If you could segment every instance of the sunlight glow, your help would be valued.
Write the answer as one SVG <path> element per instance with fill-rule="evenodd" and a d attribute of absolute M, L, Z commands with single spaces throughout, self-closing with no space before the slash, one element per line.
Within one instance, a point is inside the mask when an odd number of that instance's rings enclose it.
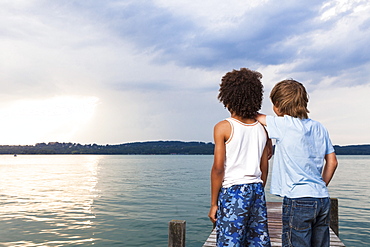
<path fill-rule="evenodd" d="M 99 101 L 98 97 L 86 96 L 57 96 L 52 98 L 42 99 L 19 100 L 5 105 L 0 105 L 0 115 L 1 119 L 0 126 L 0 145 L 33 145 L 40 142 L 69 142 L 78 131 L 92 119 L 97 105 Z"/>
<path fill-rule="evenodd" d="M 20 236 L 28 234 L 33 226 L 40 235 L 50 236 L 44 239 L 43 246 L 58 246 L 69 245 L 76 246 L 82 243 L 89 244 L 94 244 L 95 239 L 83 234 L 86 230 L 95 226 L 95 213 L 93 209 L 94 199 L 99 196 L 99 192 L 96 188 L 98 181 L 98 167 L 101 156 L 89 155 L 68 156 L 64 155 L 41 156 L 37 155 L 21 155 L 16 158 L 5 154 L 0 160 L 0 180 L 3 184 L 0 189 L 2 209 L 0 215 L 3 222 L 17 221 L 23 223 L 22 231 L 19 231 Z M 31 237 L 24 240 L 20 237 L 18 241 L 12 242 L 7 246 L 42 246 L 35 244 L 36 239 Z"/>

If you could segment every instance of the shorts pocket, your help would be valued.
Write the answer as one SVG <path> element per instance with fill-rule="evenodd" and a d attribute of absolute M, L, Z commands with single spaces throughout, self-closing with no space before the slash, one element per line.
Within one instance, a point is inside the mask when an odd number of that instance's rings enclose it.
<path fill-rule="evenodd" d="M 311 228 L 312 224 L 316 217 L 317 203 L 317 201 L 313 201 L 307 200 L 309 201 L 299 200 L 293 200 L 292 207 L 290 222 L 291 227 L 295 229 L 296 230 L 306 230 L 310 228 Z"/>

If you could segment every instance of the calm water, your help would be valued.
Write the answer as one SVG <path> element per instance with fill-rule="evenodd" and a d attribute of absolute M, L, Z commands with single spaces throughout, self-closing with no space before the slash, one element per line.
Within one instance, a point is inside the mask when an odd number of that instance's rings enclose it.
<path fill-rule="evenodd" d="M 159 246 L 167 246 L 168 230 L 168 222 L 173 219 L 187 220 L 187 236 L 186 241 L 188 247 L 197 247 L 202 245 L 211 231 L 211 224 L 207 217 L 209 201 L 209 174 L 212 163 L 213 156 L 98 156 L 94 155 L 68 156 L 49 156 L 45 155 L 25 156 L 0 156 L 0 246 Z M 367 193 L 370 188 L 368 181 L 370 164 L 370 156 L 339 156 L 340 166 L 330 186 L 331 196 L 339 198 L 340 209 L 340 236 L 347 246 L 366 246 L 370 241 L 370 201 Z M 280 201 L 280 199 L 267 193 L 267 200 L 272 201 Z"/>

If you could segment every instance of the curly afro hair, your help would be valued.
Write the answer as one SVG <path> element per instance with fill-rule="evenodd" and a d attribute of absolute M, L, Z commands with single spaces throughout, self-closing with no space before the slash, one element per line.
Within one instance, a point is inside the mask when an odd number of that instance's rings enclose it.
<path fill-rule="evenodd" d="M 222 78 L 220 86 L 218 98 L 230 112 L 235 114 L 244 118 L 255 118 L 257 114 L 261 107 L 263 95 L 263 86 L 260 80 L 262 78 L 262 74 L 256 71 L 251 70 L 246 68 L 242 68 L 239 70 L 234 70 L 225 74 Z"/>

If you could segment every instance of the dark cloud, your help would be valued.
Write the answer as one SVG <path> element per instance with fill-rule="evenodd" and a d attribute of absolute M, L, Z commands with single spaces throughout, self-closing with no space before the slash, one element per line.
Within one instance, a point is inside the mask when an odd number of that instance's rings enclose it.
<path fill-rule="evenodd" d="M 105 15 L 103 17 L 109 26 L 108 27 L 112 29 L 123 38 L 130 40 L 138 46 L 138 49 L 161 51 L 165 53 L 171 53 L 179 48 L 176 47 L 183 45 L 185 41 L 188 42 L 189 35 L 197 28 L 191 21 L 177 17 L 167 10 L 154 5 L 152 1 L 135 1 L 124 5 L 107 5 Z"/>
<path fill-rule="evenodd" d="M 165 9 L 160 8 L 149 2 L 138 1 L 116 8 L 108 9 L 111 26 L 123 38 L 131 40 L 136 45 L 138 50 L 151 51 L 158 53 L 157 61 L 174 61 L 181 65 L 196 67 L 216 67 L 232 61 L 246 60 L 262 64 L 275 64 L 282 63 L 296 54 L 296 48 L 283 49 L 275 46 L 276 44 L 287 40 L 291 37 L 299 36 L 318 27 L 311 20 L 317 16 L 321 5 L 321 1 L 314 1 L 306 4 L 286 2 L 282 3 L 269 2 L 254 9 L 245 15 L 239 23 L 227 29 L 208 29 L 200 24 L 185 16 L 177 16 Z"/>
<path fill-rule="evenodd" d="M 185 13 L 181 14 L 172 12 L 168 9 L 157 6 L 155 2 L 142 0 L 130 1 L 87 2 L 73 1 L 68 4 L 61 4 L 62 8 L 71 7 L 75 13 L 80 9 L 82 14 L 96 24 L 104 27 L 114 35 L 133 44 L 136 54 L 153 54 L 152 62 L 158 64 L 174 63 L 180 66 L 195 68 L 216 69 L 228 69 L 238 64 L 256 66 L 263 66 L 296 63 L 290 73 L 315 72 L 323 76 L 337 76 L 344 73 L 349 68 L 360 66 L 370 61 L 370 53 L 364 51 L 370 39 L 367 34 L 370 24 L 370 18 L 365 19 L 350 29 L 343 30 L 344 34 L 339 37 L 333 36 L 339 32 L 338 27 L 342 25 L 346 27 L 346 23 L 341 23 L 346 17 L 350 19 L 354 12 L 354 7 L 345 9 L 337 14 L 325 19 L 321 18 L 323 12 L 337 7 L 334 2 L 327 2 L 324 6 L 322 1 L 317 0 L 308 2 L 296 1 L 268 1 L 249 10 L 227 27 L 211 27 L 207 26 Z M 321 33 L 323 41 L 317 40 L 316 33 Z M 144 82 L 145 88 L 151 85 Z"/>

